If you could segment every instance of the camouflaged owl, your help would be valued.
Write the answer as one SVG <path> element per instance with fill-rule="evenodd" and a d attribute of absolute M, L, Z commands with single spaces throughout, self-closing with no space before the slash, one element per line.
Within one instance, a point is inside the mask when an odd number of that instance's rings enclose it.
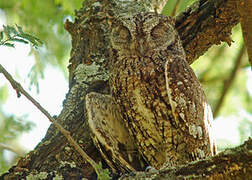
<path fill-rule="evenodd" d="M 86 98 L 87 110 L 91 127 L 95 141 L 105 159 L 112 169 L 117 169 L 125 171 L 143 170 L 148 165 L 158 169 L 164 166 L 169 166 L 178 165 L 215 154 L 215 145 L 211 130 L 212 113 L 202 88 L 197 78 L 192 69 L 187 62 L 184 50 L 181 43 L 179 36 L 174 27 L 173 20 L 169 17 L 153 13 L 141 13 L 131 16 L 118 18 L 112 22 L 110 38 L 111 47 L 110 74 L 110 81 L 111 95 L 103 95 L 96 93 L 90 93 Z M 100 105 L 106 101 L 109 102 L 105 105 Z"/>

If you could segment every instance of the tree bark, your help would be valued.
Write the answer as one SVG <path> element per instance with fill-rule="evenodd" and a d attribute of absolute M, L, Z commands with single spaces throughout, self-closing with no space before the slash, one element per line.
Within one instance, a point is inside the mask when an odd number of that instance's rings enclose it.
<path fill-rule="evenodd" d="M 145 173 L 141 172 L 131 173 L 132 174 L 121 176 L 120 180 L 146 179 L 151 180 L 156 179 L 160 180 L 187 179 L 212 179 L 216 180 L 231 179 L 247 179 L 251 178 L 252 172 L 252 138 L 242 145 L 238 147 L 226 150 L 213 157 L 208 158 L 203 160 L 197 161 L 192 162 L 185 165 L 169 168 L 165 168 L 159 171 L 155 172 Z"/>
<path fill-rule="evenodd" d="M 110 21 L 119 16 L 141 12 L 155 11 L 160 12 L 166 0 L 137 0 L 139 1 L 131 0 L 126 1 L 106 0 L 102 1 L 94 0 L 85 0 L 80 10 L 76 12 L 76 18 L 73 23 L 68 21 L 65 23 L 65 27 L 72 36 L 72 48 L 69 69 L 69 91 L 63 104 L 63 108 L 56 121 L 69 131 L 73 137 L 90 157 L 97 162 L 101 161 L 106 168 L 101 156 L 94 146 L 90 136 L 87 124 L 84 100 L 86 93 L 93 91 L 108 94 L 109 90 L 108 80 L 109 46 L 108 37 L 110 29 Z M 239 21 L 239 17 L 235 0 L 199 0 L 177 17 L 175 21 L 177 29 L 181 37 L 187 55 L 187 59 L 190 64 L 195 60 L 214 44 L 219 44 L 223 41 L 231 44 L 230 34 L 232 29 Z M 0 176 L 0 179 L 21 179 L 28 176 L 31 177 L 51 179 L 55 177 L 61 177 L 65 179 L 82 179 L 80 178 L 96 179 L 95 173 L 91 166 L 70 146 L 63 135 L 57 131 L 53 125 L 51 125 L 44 139 L 37 145 L 35 149 L 19 160 L 19 162 L 6 173 Z M 211 162 L 216 165 L 220 164 L 218 157 Z M 195 173 L 200 171 L 194 166 Z M 243 156 L 237 153 L 237 156 Z"/>
<path fill-rule="evenodd" d="M 249 61 L 252 68 L 252 42 L 251 44 L 252 38 L 252 33 L 251 35 L 252 29 L 252 1 L 246 0 L 238 0 L 237 3 L 237 7 L 240 14 L 241 20 L 241 25 L 243 33 L 244 40 L 246 45 L 249 59 Z"/>

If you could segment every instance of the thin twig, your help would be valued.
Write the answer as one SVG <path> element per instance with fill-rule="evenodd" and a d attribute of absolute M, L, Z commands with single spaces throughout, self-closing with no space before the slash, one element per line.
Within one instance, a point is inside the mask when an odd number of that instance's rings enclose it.
<path fill-rule="evenodd" d="M 231 86 L 240 67 L 241 62 L 242 58 L 243 55 L 245 51 L 245 47 L 243 43 L 241 50 L 240 48 L 240 50 L 236 60 L 236 62 L 232 71 L 229 77 L 230 78 L 225 81 L 224 82 L 224 83 L 221 95 L 217 104 L 213 112 L 213 117 L 215 118 L 218 114 L 223 103 L 226 95 Z"/>
<path fill-rule="evenodd" d="M 14 153 L 18 155 L 19 156 L 21 156 L 23 154 L 19 152 L 10 146 L 2 143 L 0 143 L 0 148 L 5 149 Z"/>
<path fill-rule="evenodd" d="M 49 120 L 49 121 L 53 123 L 60 132 L 66 137 L 68 141 L 83 158 L 84 159 L 91 164 L 91 165 L 95 170 L 98 175 L 99 175 L 101 170 L 98 167 L 97 163 L 86 154 L 81 148 L 75 140 L 71 137 L 70 132 L 66 130 L 58 123 L 55 120 L 37 101 L 27 93 L 19 83 L 13 79 L 11 75 L 7 72 L 1 64 L 0 65 L 0 73 L 3 73 L 6 78 L 11 84 L 13 88 L 17 91 L 18 96 L 20 96 L 20 92 L 22 94 L 36 106 Z"/>
<path fill-rule="evenodd" d="M 182 0 L 177 0 L 175 5 L 171 14 L 171 17 L 173 17 L 177 14 L 179 5 L 181 1 Z"/>

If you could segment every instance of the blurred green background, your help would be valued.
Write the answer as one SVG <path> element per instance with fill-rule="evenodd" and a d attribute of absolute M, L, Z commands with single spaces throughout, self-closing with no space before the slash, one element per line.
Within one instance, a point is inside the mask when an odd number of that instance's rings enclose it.
<path fill-rule="evenodd" d="M 218 147 L 218 150 L 222 150 L 228 147 L 232 147 L 240 144 L 249 137 L 252 133 L 252 75 L 243 41 L 240 25 L 237 25 L 233 30 L 232 38 L 234 42 L 231 47 L 224 43 L 218 46 L 211 47 L 208 52 L 192 65 L 205 90 L 206 95 L 214 113 L 214 125 Z M 32 56 L 32 65 L 26 74 L 15 73 L 14 77 L 20 80 L 28 82 L 30 89 L 35 89 L 38 94 L 41 89 L 39 81 L 45 77 L 45 72 L 48 67 L 56 69 L 62 74 L 67 82 L 67 68 L 71 47 L 71 37 L 63 28 L 66 18 L 73 22 L 75 10 L 80 8 L 82 4 L 82 0 L 45 0 L 41 1 L 33 0 L 0 0 L 0 21 L 5 25 L 13 25 L 17 24 L 23 27 L 23 30 L 32 34 L 44 42 L 43 47 L 37 49 L 30 48 L 29 56 Z M 10 101 L 10 91 L 14 91 L 7 87 L 8 82 L 2 78 L 0 84 L 0 174 L 6 171 L 16 161 L 18 157 L 25 154 L 29 149 L 22 146 L 22 142 L 17 142 L 19 137 L 22 133 L 31 131 L 36 125 L 32 119 L 27 118 L 29 114 L 21 116 L 14 114 L 6 113 L 3 107 L 6 102 Z M 162 14 L 171 15 L 175 15 L 182 11 L 188 6 L 194 2 L 194 0 L 187 0 L 181 1 L 173 0 L 169 0 L 164 9 Z M 5 57 L 0 55 L 1 65 Z M 10 155 L 6 155 L 7 151 L 15 152 Z M 8 61 L 22 61 L 15 59 L 8 59 Z M 22 60 L 24 64 L 30 62 Z"/>

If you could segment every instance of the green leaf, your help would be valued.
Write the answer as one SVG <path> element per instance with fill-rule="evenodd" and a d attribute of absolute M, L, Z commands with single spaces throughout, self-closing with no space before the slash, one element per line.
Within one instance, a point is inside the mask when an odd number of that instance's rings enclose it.
<path fill-rule="evenodd" d="M 20 42 L 23 43 L 28 44 L 29 42 L 25 40 L 17 38 L 12 38 L 14 39 L 10 39 L 10 41 Z"/>
<path fill-rule="evenodd" d="M 24 33 L 21 26 L 19 26 L 16 24 L 15 24 L 17 28 L 19 33 L 22 34 Z"/>
<path fill-rule="evenodd" d="M 7 37 L 8 38 L 10 39 L 11 38 L 11 34 L 8 28 L 6 27 L 8 26 L 3 25 L 3 29 L 5 30 L 3 30 Z"/>
<path fill-rule="evenodd" d="M 24 33 L 21 26 L 18 26 L 16 23 L 16 28 L 13 27 L 8 25 L 6 26 L 3 25 L 4 30 L 0 35 L 0 45 L 6 45 L 4 46 L 14 47 L 14 44 L 8 42 L 19 42 L 27 44 L 30 42 L 32 45 L 33 46 L 36 48 L 40 45 L 44 43 L 39 39 L 38 38 L 27 33 Z M 4 41 L 2 43 L 1 41 L 3 38 L 3 33 L 5 33 L 7 37 L 8 38 Z M 18 37 L 20 38 L 15 38 Z"/>
<path fill-rule="evenodd" d="M 32 35 L 28 34 L 27 34 L 29 37 L 35 41 L 36 41 L 40 44 L 43 44 L 43 42 L 38 38 Z"/>
<path fill-rule="evenodd" d="M 14 49 L 15 45 L 11 43 L 5 43 L 3 44 L 4 46 L 13 47 Z"/>
<path fill-rule="evenodd" d="M 100 161 L 97 165 L 97 167 L 99 170 L 99 174 L 97 174 L 98 178 L 96 179 L 101 180 L 111 180 L 112 178 L 110 175 L 110 173 L 108 169 L 104 169 L 102 168 L 102 164 Z"/>
<path fill-rule="evenodd" d="M 8 31 L 11 33 L 16 34 L 14 35 L 18 34 L 17 30 L 13 27 L 8 25 L 6 26 Z"/>
<path fill-rule="evenodd" d="M 1 31 L 0 34 L 0 42 L 3 38 L 3 31 Z"/>
<path fill-rule="evenodd" d="M 43 44 L 43 42 L 37 38 L 29 34 L 25 33 L 21 34 L 18 34 L 17 36 L 27 40 L 30 41 L 33 46 L 39 46 L 39 44 Z"/>

